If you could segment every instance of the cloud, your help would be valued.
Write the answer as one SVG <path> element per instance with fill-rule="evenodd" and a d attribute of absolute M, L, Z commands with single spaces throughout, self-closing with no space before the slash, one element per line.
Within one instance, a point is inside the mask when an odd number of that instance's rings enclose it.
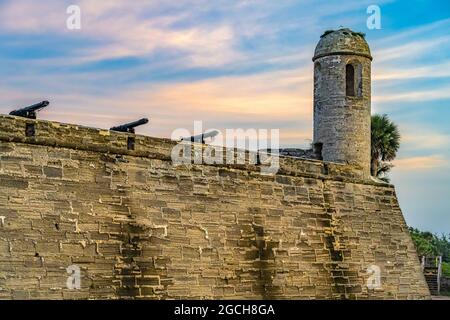
<path fill-rule="evenodd" d="M 389 89 L 381 96 L 377 95 L 373 101 L 426 101 L 448 98 L 446 80 L 450 78 L 450 56 L 445 53 L 450 51 L 450 38 L 445 30 L 450 29 L 450 18 L 420 26 L 414 27 L 374 41 L 371 44 L 374 58 L 373 65 L 373 79 L 378 87 Z M 439 79 L 444 80 L 435 84 L 432 89 L 420 89 L 424 87 L 418 83 L 432 79 Z M 399 92 L 391 89 L 393 84 L 410 88 L 407 92 Z"/>
<path fill-rule="evenodd" d="M 441 167 L 447 167 L 449 164 L 449 160 L 440 155 L 431 155 L 429 156 L 421 156 L 405 158 L 394 160 L 393 163 L 395 167 L 395 170 L 422 170 L 433 169 Z"/>
<path fill-rule="evenodd" d="M 449 62 L 439 63 L 427 66 L 418 66 L 414 68 L 410 66 L 405 67 L 401 68 L 391 67 L 378 68 L 374 73 L 372 78 L 374 81 L 397 80 L 408 80 L 420 78 L 446 78 L 450 77 L 450 60 Z"/>
<path fill-rule="evenodd" d="M 137 57 L 150 55 L 160 49 L 173 50 L 181 50 L 183 56 L 177 63 L 185 66 L 189 65 L 193 67 L 218 66 L 235 61 L 241 57 L 240 53 L 234 49 L 234 33 L 231 27 L 225 25 L 213 27 L 196 27 L 177 31 L 152 28 L 143 25 L 139 26 L 129 27 L 133 23 L 123 23 L 110 21 L 116 25 L 116 30 L 109 30 L 100 36 L 107 37 L 115 33 L 120 33 L 121 37 L 110 38 L 110 43 L 98 47 L 83 49 L 79 51 L 80 58 L 79 62 L 88 62 L 125 57 Z"/>
<path fill-rule="evenodd" d="M 395 46 L 401 43 L 407 42 L 411 40 L 416 40 L 419 38 L 429 38 L 443 31 L 444 34 L 446 34 L 445 30 L 450 24 L 450 18 L 447 18 L 420 25 L 412 24 L 412 27 L 409 27 L 401 31 L 397 31 L 387 36 L 381 38 L 375 41 L 375 47 L 390 47 Z"/>
<path fill-rule="evenodd" d="M 170 59 L 172 64 L 187 67 L 210 67 L 223 66 L 240 61 L 252 61 L 256 55 L 242 47 L 243 41 L 257 41 L 266 40 L 264 58 L 266 62 L 274 58 L 279 58 L 280 47 L 272 44 L 282 33 L 297 32 L 299 37 L 310 36 L 307 31 L 322 32 L 322 19 L 338 25 L 340 19 L 337 15 L 367 7 L 366 1 L 348 1 L 345 6 L 308 0 L 297 3 L 288 0 L 278 1 L 264 1 L 192 0 L 170 2 L 161 0 L 143 1 L 109 0 L 96 1 L 88 0 L 77 1 L 82 13 L 82 30 L 74 32 L 65 28 L 67 16 L 65 9 L 73 2 L 68 0 L 59 1 L 53 0 L 34 2 L 27 0 L 5 0 L 1 6 L 0 15 L 0 28 L 7 31 L 25 34 L 32 33 L 67 37 L 71 40 L 84 40 L 89 44 L 74 48 L 59 62 L 67 65 L 82 64 L 98 61 L 128 57 L 148 58 L 152 55 L 166 53 L 159 61 Z M 273 19 L 279 11 L 284 16 L 289 8 L 302 11 L 301 17 L 287 15 L 288 19 Z M 298 51 L 306 48 L 312 53 L 313 45 L 298 45 Z M 258 56 L 262 51 L 256 50 Z"/>
<path fill-rule="evenodd" d="M 415 49 L 418 44 L 427 45 L 433 45 L 437 42 L 433 39 L 440 39 L 448 37 L 446 30 L 450 24 L 450 18 L 447 18 L 420 25 L 416 24 L 410 24 L 407 28 L 400 30 L 396 30 L 392 33 L 386 36 L 384 36 L 374 41 L 372 47 L 374 51 L 383 52 L 398 52 L 401 48 L 405 49 L 405 44 L 412 45 Z M 411 53 L 405 52 L 408 56 Z"/>
<path fill-rule="evenodd" d="M 427 132 L 418 130 L 416 131 L 406 131 L 406 134 L 402 134 L 401 139 L 402 145 L 402 149 L 404 144 L 408 146 L 408 149 L 419 150 L 439 149 L 446 148 L 450 141 L 450 135 L 441 133 L 432 132 L 431 130 Z"/>
<path fill-rule="evenodd" d="M 413 90 L 415 91 L 410 90 L 406 92 L 394 93 L 394 91 L 390 91 L 384 94 L 377 94 L 372 97 L 372 101 L 379 103 L 383 102 L 402 101 L 406 102 L 411 101 L 415 102 L 422 101 L 439 100 L 446 99 L 450 99 L 450 87 L 441 87 L 443 88 L 428 90 Z"/>
<path fill-rule="evenodd" d="M 56 1 L 36 2 L 20 0 L 9 1 L 2 5 L 0 13 L 0 27 L 11 32 L 28 33 L 52 33 L 56 35 L 64 35 L 71 39 L 77 38 L 89 40 L 91 46 L 77 48 L 69 54 L 77 59 L 72 59 L 70 63 L 83 63 L 123 57 L 134 57 L 150 55 L 160 49 L 169 50 L 180 50 L 183 54 L 185 63 L 194 66 L 204 66 L 221 65 L 238 59 L 240 55 L 238 51 L 234 49 L 235 43 L 235 37 L 233 28 L 225 23 L 199 24 L 179 28 L 172 25 L 195 15 L 199 7 L 185 13 L 171 12 L 157 16 L 143 16 L 142 11 L 146 12 L 154 8 L 164 12 L 164 8 L 168 9 L 177 7 L 162 1 L 156 1 L 143 3 L 119 0 L 109 1 L 81 1 L 79 5 L 82 13 L 82 29 L 78 31 L 69 31 L 66 27 L 66 8 L 70 3 L 66 1 L 60 2 Z"/>
<path fill-rule="evenodd" d="M 43 33 L 57 30 L 61 32 L 66 29 L 66 20 L 68 16 L 66 14 L 66 9 L 68 5 L 65 5 L 64 1 L 53 1 L 55 0 L 34 2 L 25 0 L 16 0 L 12 1 L 3 1 L 0 5 L 0 26 L 2 30 L 7 30 L 11 32 L 22 33 L 30 33 L 34 34 L 39 33 Z"/>
<path fill-rule="evenodd" d="M 432 50 L 436 50 L 449 43 L 450 37 L 446 36 L 445 37 L 441 37 L 429 39 L 424 39 L 417 41 L 407 42 L 407 43 L 391 47 L 374 50 L 374 60 L 378 63 L 401 59 L 399 60 L 411 59 L 412 57 L 416 57 L 422 54 L 428 54 Z"/>
<path fill-rule="evenodd" d="M 139 129 L 143 133 L 155 136 L 169 137 L 175 128 L 190 128 L 195 120 L 203 120 L 206 127 L 225 128 L 253 128 L 280 129 L 282 143 L 292 145 L 305 144 L 305 139 L 311 138 L 312 106 L 312 89 L 307 70 L 297 69 L 287 71 L 274 71 L 251 75 L 229 76 L 197 81 L 160 84 L 140 84 L 123 91 L 110 92 L 108 96 L 92 94 L 47 93 L 51 96 L 51 105 L 40 115 L 45 119 L 106 128 L 119 123 L 146 116 L 151 119 L 150 125 Z M 5 89 L 0 91 L 3 100 L 10 104 L 17 98 L 25 105 L 41 98 L 39 91 L 9 91 Z M 29 96 L 28 100 L 22 99 Z"/>

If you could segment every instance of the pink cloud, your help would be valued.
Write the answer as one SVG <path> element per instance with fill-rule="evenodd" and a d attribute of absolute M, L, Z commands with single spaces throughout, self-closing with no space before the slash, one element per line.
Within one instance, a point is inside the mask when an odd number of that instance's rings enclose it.
<path fill-rule="evenodd" d="M 412 157 L 394 160 L 393 163 L 395 166 L 395 170 L 421 170 L 432 169 L 440 167 L 445 167 L 449 165 L 449 161 L 440 155 L 431 155 L 429 156 L 424 156 Z"/>
<path fill-rule="evenodd" d="M 308 75 L 312 70 L 296 69 L 295 70 L 270 72 L 254 75 L 223 77 L 199 81 L 152 85 L 140 85 L 130 88 L 123 92 L 112 92 L 106 95 L 66 94 L 56 94 L 50 91 L 47 97 L 51 102 L 50 108 L 41 113 L 41 118 L 58 121 L 105 128 L 144 116 L 150 117 L 150 126 L 141 127 L 138 131 L 147 135 L 165 137 L 169 137 L 173 129 L 180 128 L 191 129 L 194 120 L 203 120 L 206 130 L 208 126 L 238 128 L 242 126 L 270 129 L 280 129 L 282 144 L 304 144 L 312 135 L 311 127 L 312 117 L 312 95 L 311 80 Z M 2 92 L 2 99 L 8 104 L 13 101 L 22 99 L 24 104 L 42 99 L 42 92 L 24 91 L 10 91 L 6 89 Z M 287 123 L 298 122 L 298 128 L 282 128 Z"/>

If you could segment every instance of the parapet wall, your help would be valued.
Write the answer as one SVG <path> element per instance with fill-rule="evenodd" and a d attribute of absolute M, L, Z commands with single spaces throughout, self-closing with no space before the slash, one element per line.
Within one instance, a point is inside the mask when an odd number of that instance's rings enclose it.
<path fill-rule="evenodd" d="M 337 164 L 281 157 L 279 173 L 273 176 L 261 174 L 257 165 L 172 165 L 170 154 L 175 143 L 169 140 L 124 134 L 58 123 L 0 116 L 0 299 L 39 298 L 81 298 L 111 299 L 126 298 L 153 299 L 191 298 L 198 299 L 304 299 L 375 298 L 382 299 L 429 298 L 429 292 L 421 272 L 420 265 L 392 186 L 365 180 L 359 168 Z M 81 272 L 81 289 L 67 289 L 67 267 L 77 265 Z M 374 276 L 373 270 L 380 269 L 380 286 L 367 285 Z M 129 137 L 133 139 L 134 150 L 129 150 Z"/>

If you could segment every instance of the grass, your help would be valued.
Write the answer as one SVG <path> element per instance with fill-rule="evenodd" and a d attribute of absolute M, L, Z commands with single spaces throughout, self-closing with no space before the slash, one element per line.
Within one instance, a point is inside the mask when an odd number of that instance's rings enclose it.
<path fill-rule="evenodd" d="M 450 296 L 450 291 L 441 291 L 439 295 L 444 296 Z"/>
<path fill-rule="evenodd" d="M 446 262 L 442 262 L 442 275 L 447 278 L 450 278 L 450 263 Z"/>

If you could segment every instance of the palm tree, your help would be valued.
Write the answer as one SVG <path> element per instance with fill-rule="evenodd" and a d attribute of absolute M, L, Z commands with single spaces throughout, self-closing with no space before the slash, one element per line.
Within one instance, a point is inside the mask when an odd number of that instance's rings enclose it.
<path fill-rule="evenodd" d="M 390 162 L 395 158 L 400 145 L 400 134 L 396 124 L 391 121 L 386 114 L 380 115 L 376 114 L 371 117 L 371 174 L 376 177 L 389 183 L 389 179 L 386 175 L 393 166 Z"/>

